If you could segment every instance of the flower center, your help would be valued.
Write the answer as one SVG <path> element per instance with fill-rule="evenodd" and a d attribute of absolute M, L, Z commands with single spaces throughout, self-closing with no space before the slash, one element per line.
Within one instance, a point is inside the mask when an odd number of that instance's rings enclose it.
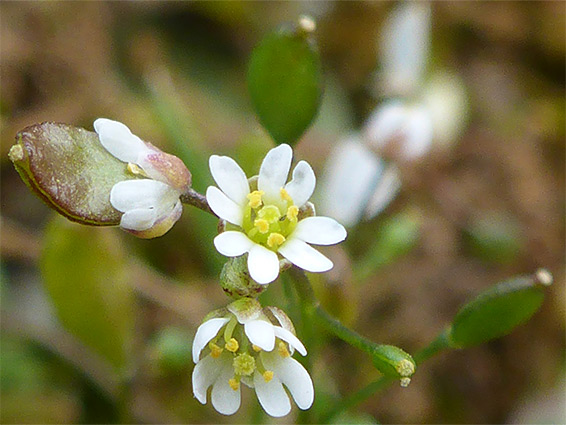
<path fill-rule="evenodd" d="M 234 359 L 233 362 L 234 371 L 236 375 L 244 376 L 248 376 L 252 375 L 256 367 L 255 359 L 251 355 L 247 353 L 237 355 Z"/>
<path fill-rule="evenodd" d="M 256 190 L 252 192 L 247 196 L 249 201 L 246 207 L 242 226 L 244 231 L 252 241 L 264 246 L 271 250 L 276 252 L 294 230 L 297 224 L 298 208 L 294 203 L 288 192 L 284 188 L 280 188 L 280 199 L 275 200 L 275 203 L 265 204 L 264 191 Z"/>

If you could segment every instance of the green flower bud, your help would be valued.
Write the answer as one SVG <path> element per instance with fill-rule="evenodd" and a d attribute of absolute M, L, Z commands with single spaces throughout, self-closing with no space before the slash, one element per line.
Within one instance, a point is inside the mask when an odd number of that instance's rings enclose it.
<path fill-rule="evenodd" d="M 220 281 L 222 288 L 226 294 L 233 298 L 238 299 L 244 297 L 249 297 L 256 298 L 269 286 L 259 284 L 252 279 L 250 277 L 247 264 L 247 255 L 242 255 L 244 256 L 229 258 L 223 267 L 220 276 Z"/>
<path fill-rule="evenodd" d="M 386 376 L 400 378 L 400 382 L 401 386 L 405 387 L 409 385 L 411 376 L 416 372 L 416 363 L 410 355 L 398 347 L 390 345 L 380 345 L 373 349 L 372 358 L 374 366 L 382 373 Z"/>
<path fill-rule="evenodd" d="M 81 128 L 59 123 L 46 122 L 25 128 L 16 135 L 16 144 L 10 149 L 9 156 L 19 174 L 28 187 L 49 206 L 70 220 L 89 225 L 119 225 L 122 214 L 110 205 L 110 192 L 113 186 L 120 181 L 138 178 L 132 174 L 128 173 L 124 164 L 109 153 L 101 144 L 97 134 Z"/>

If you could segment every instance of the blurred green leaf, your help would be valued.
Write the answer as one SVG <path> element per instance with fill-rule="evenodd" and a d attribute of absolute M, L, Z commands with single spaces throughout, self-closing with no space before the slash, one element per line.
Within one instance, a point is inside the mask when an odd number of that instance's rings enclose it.
<path fill-rule="evenodd" d="M 40 197 L 45 203 L 70 220 L 93 225 L 118 225 L 122 215 L 110 205 L 110 191 L 117 182 L 135 177 L 126 173 L 126 165 L 110 154 L 101 144 L 97 134 L 78 127 L 64 124 L 47 122 L 28 127 L 16 134 L 16 143 L 11 149 L 9 155 L 22 179 L 36 195 Z"/>
<path fill-rule="evenodd" d="M 320 57 L 313 40 L 308 38 L 304 32 L 284 28 L 278 31 L 268 34 L 253 51 L 249 64 L 248 73 L 248 87 L 253 105 L 261 123 L 278 144 L 287 143 L 293 145 L 309 126 L 316 114 L 321 101 L 323 81 Z"/>
<path fill-rule="evenodd" d="M 543 302 L 544 292 L 539 280 L 530 276 L 522 276 L 498 284 L 488 289 L 472 301 L 461 308 L 453 321 L 449 336 L 452 345 L 459 348 L 470 347 L 506 335 L 519 325 L 527 321 L 539 308 Z"/>
<path fill-rule="evenodd" d="M 420 233 L 421 219 L 411 211 L 405 211 L 388 218 L 381 224 L 377 234 L 361 260 L 355 266 L 355 271 L 358 282 L 362 282 L 376 271 L 383 266 L 390 264 L 398 258 L 408 253 L 417 243 Z"/>
<path fill-rule="evenodd" d="M 74 224 L 56 217 L 46 227 L 40 266 L 47 291 L 60 321 L 65 328 L 107 360 L 115 367 L 122 370 L 128 365 L 134 326 L 134 300 L 132 291 L 126 280 L 125 259 L 116 234 L 111 229 L 97 229 Z"/>
<path fill-rule="evenodd" d="M 159 331 L 152 343 L 152 351 L 161 369 L 167 372 L 177 372 L 189 366 L 192 362 L 191 352 L 192 348 L 192 338 L 185 330 L 177 327 L 168 327 Z"/>
<path fill-rule="evenodd" d="M 467 228 L 465 232 L 465 240 L 471 253 L 477 257 L 487 262 L 494 263 L 509 263 L 516 259 L 520 253 L 522 248 L 522 244 L 520 232 L 520 227 L 516 220 L 512 217 L 499 214 L 486 214 L 474 219 Z"/>

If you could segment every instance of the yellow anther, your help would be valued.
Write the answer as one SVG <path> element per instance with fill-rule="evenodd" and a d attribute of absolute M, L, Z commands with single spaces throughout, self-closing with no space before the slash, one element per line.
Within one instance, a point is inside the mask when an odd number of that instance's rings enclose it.
<path fill-rule="evenodd" d="M 292 201 L 292 199 L 291 197 L 285 188 L 281 188 L 280 191 L 280 195 L 283 200 L 288 201 Z"/>
<path fill-rule="evenodd" d="M 269 223 L 267 220 L 263 219 L 256 219 L 254 222 L 254 226 L 258 229 L 260 233 L 264 234 L 268 232 L 269 230 Z"/>
<path fill-rule="evenodd" d="M 267 245 L 271 248 L 277 248 L 282 244 L 285 242 L 286 238 L 282 235 L 279 233 L 275 233 L 275 232 L 270 234 L 267 240 Z"/>
<path fill-rule="evenodd" d="M 233 378 L 228 381 L 231 388 L 235 391 L 236 391 L 240 388 L 240 384 L 239 381 Z"/>
<path fill-rule="evenodd" d="M 235 338 L 231 338 L 227 343 L 226 341 L 225 348 L 229 351 L 235 353 L 239 348 L 239 344 L 237 340 Z"/>
<path fill-rule="evenodd" d="M 265 382 L 269 382 L 273 379 L 274 373 L 273 371 L 266 370 L 262 375 L 265 381 Z"/>
<path fill-rule="evenodd" d="M 249 206 L 252 208 L 258 208 L 262 203 L 262 196 L 265 192 L 260 190 L 256 190 L 247 195 L 247 197 L 249 200 Z"/>
<path fill-rule="evenodd" d="M 290 354 L 285 343 L 281 342 L 279 342 L 278 347 L 278 351 L 281 357 L 285 358 L 290 356 Z"/>
<path fill-rule="evenodd" d="M 222 352 L 223 350 L 223 348 L 212 342 L 208 344 L 211 351 L 211 356 L 214 358 L 218 358 Z"/>
<path fill-rule="evenodd" d="M 261 347 L 258 346 L 254 344 L 252 344 L 252 347 L 255 352 L 260 352 L 262 350 Z"/>
<path fill-rule="evenodd" d="M 298 214 L 299 210 L 297 206 L 296 205 L 292 205 L 287 209 L 287 213 L 286 215 L 288 220 L 291 221 L 296 221 Z"/>
<path fill-rule="evenodd" d="M 127 171 L 132 174 L 135 175 L 146 177 L 148 177 L 144 170 L 136 164 L 132 163 L 129 162 L 127 166 Z"/>

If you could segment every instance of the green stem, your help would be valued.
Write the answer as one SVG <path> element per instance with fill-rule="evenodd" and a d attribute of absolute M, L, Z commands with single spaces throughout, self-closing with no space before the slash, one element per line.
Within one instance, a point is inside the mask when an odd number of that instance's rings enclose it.
<path fill-rule="evenodd" d="M 309 281 L 303 271 L 294 267 L 289 270 L 293 278 L 297 292 L 303 304 L 305 313 L 311 316 L 315 316 L 325 328 L 339 338 L 351 345 L 373 356 L 379 345 L 343 325 L 341 322 L 331 316 L 324 310 L 323 310 L 315 296 Z"/>

